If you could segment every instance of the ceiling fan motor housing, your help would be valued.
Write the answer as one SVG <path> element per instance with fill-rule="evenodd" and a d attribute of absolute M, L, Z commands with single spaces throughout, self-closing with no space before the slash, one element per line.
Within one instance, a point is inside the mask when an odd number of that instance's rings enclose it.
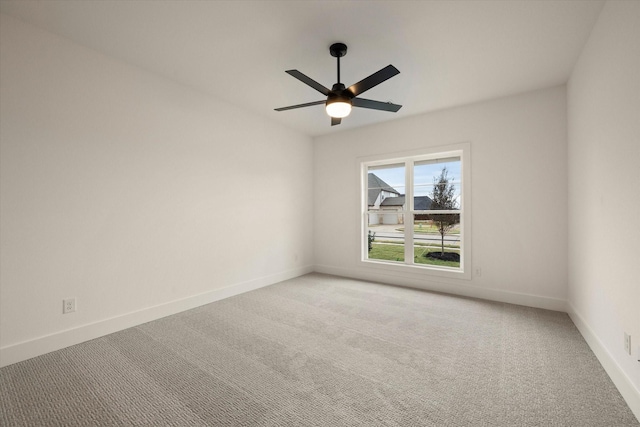
<path fill-rule="evenodd" d="M 335 43 L 330 46 L 330 52 L 331 56 L 339 58 L 345 56 L 347 52 L 347 46 L 343 43 Z"/>
<path fill-rule="evenodd" d="M 354 96 L 348 89 L 346 89 L 345 85 L 341 83 L 337 83 L 333 85 L 332 89 L 329 93 L 327 98 L 327 102 L 332 101 L 338 99 L 346 101 L 350 101 Z"/>

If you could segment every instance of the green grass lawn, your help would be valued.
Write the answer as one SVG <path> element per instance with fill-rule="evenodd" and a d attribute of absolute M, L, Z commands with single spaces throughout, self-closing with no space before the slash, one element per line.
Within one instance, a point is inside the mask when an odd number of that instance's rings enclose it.
<path fill-rule="evenodd" d="M 404 245 L 393 245 L 389 244 L 373 243 L 372 249 L 369 253 L 369 259 L 396 261 L 404 261 Z M 414 247 L 414 263 L 460 268 L 460 262 L 442 261 L 425 257 L 424 253 L 438 251 L 437 248 L 431 247 Z M 460 251 L 445 250 L 445 252 L 458 252 Z"/>
<path fill-rule="evenodd" d="M 433 248 L 437 249 L 441 249 L 442 246 L 441 243 L 431 243 L 415 242 L 414 240 L 414 246 L 421 246 L 428 247 L 428 249 L 432 249 Z M 376 239 L 375 242 L 380 243 L 384 243 L 397 244 L 398 242 L 399 241 L 387 240 L 380 240 Z M 447 248 L 459 249 L 461 245 L 457 244 L 445 244 L 444 247 Z"/>

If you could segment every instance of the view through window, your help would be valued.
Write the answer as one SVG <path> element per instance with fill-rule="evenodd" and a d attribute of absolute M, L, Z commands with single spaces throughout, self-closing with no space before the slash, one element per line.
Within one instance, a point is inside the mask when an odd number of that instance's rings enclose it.
<path fill-rule="evenodd" d="M 363 245 L 363 260 L 446 270 L 461 271 L 463 264 L 464 229 L 462 225 L 463 209 L 463 151 L 444 152 L 385 161 L 381 160 L 362 163 L 365 176 L 363 188 L 365 205 L 363 219 L 363 228 L 366 241 Z"/>

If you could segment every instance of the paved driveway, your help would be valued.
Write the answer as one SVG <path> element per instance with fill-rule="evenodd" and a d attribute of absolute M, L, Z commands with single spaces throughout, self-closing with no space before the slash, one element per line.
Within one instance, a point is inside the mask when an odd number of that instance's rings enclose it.
<path fill-rule="evenodd" d="M 402 241 L 404 237 L 402 232 L 397 230 L 400 228 L 404 228 L 404 224 L 382 224 L 380 225 L 376 225 L 369 227 L 371 231 L 376 233 L 376 240 Z M 427 234 L 421 233 L 414 233 L 414 241 L 426 243 L 441 243 L 441 235 L 438 233 L 431 233 Z M 447 234 L 444 239 L 446 244 L 452 244 L 459 243 L 460 239 L 460 234 Z"/>

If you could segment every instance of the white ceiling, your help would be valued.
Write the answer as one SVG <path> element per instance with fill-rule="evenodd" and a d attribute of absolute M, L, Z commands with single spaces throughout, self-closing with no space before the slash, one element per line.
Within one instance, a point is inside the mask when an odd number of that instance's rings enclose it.
<path fill-rule="evenodd" d="M 534 0 L 482 1 L 150 1 L 1 0 L 0 11 L 152 72 L 166 77 L 277 121 L 312 136 L 320 135 L 401 117 L 562 84 L 566 82 L 603 5 L 604 1 L 538 1 Z M 286 69 L 296 69 L 330 88 L 336 79 L 336 60 L 329 55 L 328 45 L 339 41 L 348 44 L 348 55 L 341 60 L 341 80 L 348 86 L 391 63 L 402 73 L 361 95 L 366 98 L 403 104 L 403 108 L 396 114 L 358 108 L 338 126 L 332 127 L 322 105 L 276 113 L 273 108 L 323 99 L 322 95 L 285 73 Z"/>

